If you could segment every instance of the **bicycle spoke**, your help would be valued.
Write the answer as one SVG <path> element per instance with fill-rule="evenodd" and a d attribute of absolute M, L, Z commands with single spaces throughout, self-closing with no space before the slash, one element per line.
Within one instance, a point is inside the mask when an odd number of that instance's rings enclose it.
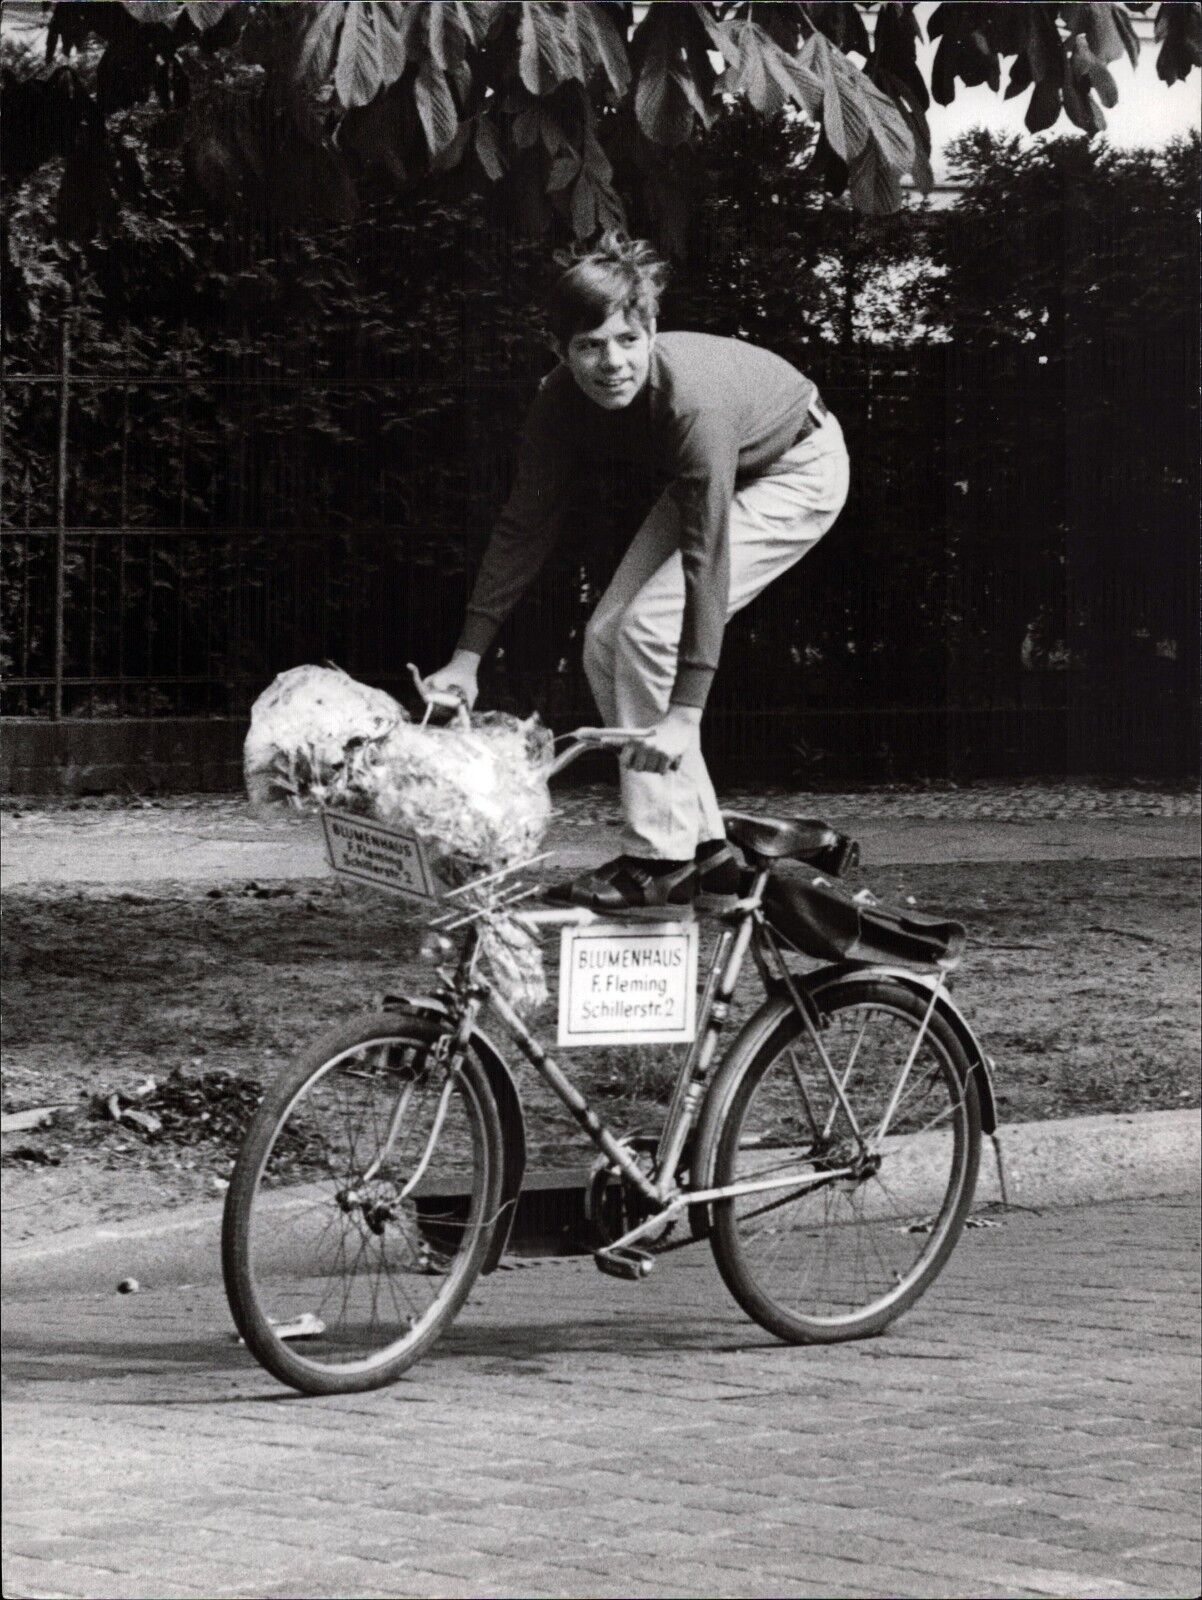
<path fill-rule="evenodd" d="M 848 1087 L 872 1013 L 869 1009 L 862 1020 L 859 1031 L 850 1051 L 847 1064 L 840 1085 L 844 1093 L 848 1092 Z M 842 1108 L 836 1098 L 831 1107 L 826 1124 L 823 1130 L 823 1137 L 829 1137 L 836 1117 Z M 805 1083 L 801 1076 L 797 1074 L 799 1085 Z"/>
<path fill-rule="evenodd" d="M 931 1092 L 938 1085 L 938 1066 L 932 1066 L 931 1070 L 915 1083 L 911 1074 L 911 1081 L 901 1095 L 894 1109 L 893 1120 L 896 1121 L 903 1106 L 911 1102 L 918 1095 Z M 939 1114 L 943 1116 L 950 1114 L 950 1107 L 942 1107 Z M 879 1125 L 873 1137 L 878 1139 L 883 1135 Z M 907 1128 L 903 1131 L 907 1134 L 917 1131 Z"/>
<path fill-rule="evenodd" d="M 477 1270 L 493 1207 L 484 1203 L 488 1167 L 478 1098 L 463 1076 L 421 1072 L 417 1044 L 381 1035 L 345 1052 L 306 1080 L 280 1116 L 260 1165 L 262 1200 L 250 1209 L 245 1228 L 255 1316 L 270 1329 L 314 1308 L 325 1326 L 321 1336 L 285 1352 L 295 1365 L 313 1369 L 312 1388 L 320 1393 L 340 1377 L 399 1359 L 422 1329 L 437 1326 L 444 1304 L 458 1303 Z M 439 1195 L 454 1203 L 430 1204 Z"/>
<path fill-rule="evenodd" d="M 715 1203 L 715 1249 L 724 1276 L 749 1311 L 784 1336 L 833 1337 L 889 1319 L 895 1305 L 937 1271 L 963 1213 L 963 1171 L 969 1129 L 965 1069 L 952 1063 L 944 1039 L 931 1025 L 930 1000 L 900 991 L 897 1003 L 885 1003 L 892 986 L 881 982 L 870 995 L 852 988 L 826 1012 L 825 1061 L 797 1022 L 785 1019 L 793 1037 L 763 1045 L 728 1107 L 733 1133 L 724 1143 L 727 1164 L 715 1177 L 719 1187 L 797 1172 L 798 1184 L 780 1193 L 755 1191 Z M 825 1137 L 811 1150 L 800 1135 L 817 1124 Z M 804 1181 L 827 1166 L 830 1180 L 817 1184 Z M 868 1150 L 861 1149 L 856 1128 L 868 1136 Z M 934 1219 L 929 1229 L 914 1228 L 918 1219 Z"/>

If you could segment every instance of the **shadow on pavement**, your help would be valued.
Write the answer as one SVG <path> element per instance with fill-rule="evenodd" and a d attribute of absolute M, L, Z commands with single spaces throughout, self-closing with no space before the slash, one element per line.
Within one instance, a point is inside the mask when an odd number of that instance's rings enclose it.
<path fill-rule="evenodd" d="M 716 1326 L 710 1318 L 690 1318 L 686 1313 L 681 1320 L 665 1321 L 662 1313 L 644 1321 L 634 1312 L 629 1317 L 586 1322 L 521 1321 L 459 1326 L 451 1329 L 414 1370 L 422 1371 L 458 1363 L 473 1375 L 544 1375 L 550 1371 L 540 1357 L 614 1354 L 631 1361 L 654 1360 L 676 1350 L 728 1354 L 748 1349 L 789 1349 L 748 1323 L 745 1338 L 732 1338 L 731 1318 Z M 126 1339 L 94 1338 L 29 1330 L 5 1338 L 4 1369 L 6 1384 L 55 1385 L 136 1378 L 165 1378 L 206 1374 L 215 1377 L 256 1377 L 260 1372 L 252 1358 L 223 1329 L 204 1336 L 185 1338 L 143 1330 Z M 172 1403 L 221 1404 L 248 1396 L 211 1396 Z M 572 1382 L 571 1367 L 559 1364 L 552 1381 Z"/>
<path fill-rule="evenodd" d="M 5 1339 L 4 1375 L 7 1381 L 59 1383 L 72 1380 L 93 1380 L 106 1377 L 157 1376 L 181 1369 L 219 1371 L 245 1370 L 248 1358 L 244 1350 L 226 1341 L 224 1334 L 209 1339 L 168 1340 L 158 1343 L 141 1338 L 136 1340 L 28 1339 Z"/>

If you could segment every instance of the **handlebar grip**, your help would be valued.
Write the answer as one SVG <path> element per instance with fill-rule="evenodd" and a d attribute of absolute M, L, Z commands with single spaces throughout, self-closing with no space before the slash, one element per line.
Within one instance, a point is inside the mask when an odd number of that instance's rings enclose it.
<path fill-rule="evenodd" d="M 582 744 L 594 743 L 600 745 L 615 743 L 626 743 L 646 737 L 652 730 L 648 728 L 592 727 L 582 727 L 577 729 L 569 736 Z"/>
<path fill-rule="evenodd" d="M 623 746 L 646 735 L 651 730 L 643 729 L 601 728 L 582 727 L 565 736 L 569 741 L 553 760 L 548 772 L 548 777 L 554 777 L 590 748 L 602 749 Z"/>
<path fill-rule="evenodd" d="M 427 705 L 443 707 L 453 710 L 466 704 L 466 698 L 462 690 L 455 688 L 451 690 L 431 690 L 427 688 L 423 676 L 415 664 L 408 662 L 407 667 L 414 680 L 418 693 Z"/>

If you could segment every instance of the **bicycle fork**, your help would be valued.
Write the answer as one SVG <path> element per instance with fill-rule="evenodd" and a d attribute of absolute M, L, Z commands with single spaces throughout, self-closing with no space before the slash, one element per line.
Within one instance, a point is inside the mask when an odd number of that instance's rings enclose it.
<path fill-rule="evenodd" d="M 377 1175 L 386 1168 L 404 1124 L 417 1079 L 409 1076 L 398 1091 L 383 1144 L 356 1184 L 341 1191 L 337 1197 L 342 1210 L 348 1212 L 360 1208 L 369 1227 L 377 1234 L 396 1216 L 397 1209 L 416 1189 L 428 1169 L 440 1138 L 455 1087 L 458 1070 L 467 1050 L 481 1002 L 474 996 L 468 1000 L 454 1036 L 448 1033 L 441 1034 L 427 1052 L 421 1064 L 421 1076 L 428 1076 L 445 1067 L 445 1075 L 424 1147 L 411 1173 L 398 1191 L 383 1200 L 369 1188 Z"/>

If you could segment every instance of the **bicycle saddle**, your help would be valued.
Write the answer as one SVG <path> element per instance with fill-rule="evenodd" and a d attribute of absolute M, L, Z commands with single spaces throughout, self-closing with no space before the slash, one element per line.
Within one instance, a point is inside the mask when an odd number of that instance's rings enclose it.
<path fill-rule="evenodd" d="M 749 854 L 762 859 L 791 859 L 817 865 L 838 859 L 850 842 L 827 824 L 815 819 L 781 820 L 726 811 L 723 815 L 728 838 Z"/>

